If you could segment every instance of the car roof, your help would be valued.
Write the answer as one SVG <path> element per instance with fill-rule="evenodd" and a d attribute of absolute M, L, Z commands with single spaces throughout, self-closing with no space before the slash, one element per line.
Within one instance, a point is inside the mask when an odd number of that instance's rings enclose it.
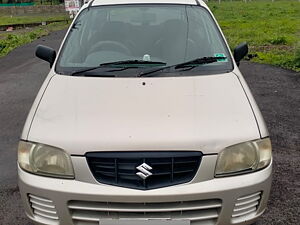
<path fill-rule="evenodd" d="M 91 4 L 92 6 L 109 5 L 128 4 L 152 4 L 150 3 L 157 4 L 176 4 L 195 5 L 200 5 L 198 4 L 204 5 L 202 0 L 89 0 L 93 2 Z"/>

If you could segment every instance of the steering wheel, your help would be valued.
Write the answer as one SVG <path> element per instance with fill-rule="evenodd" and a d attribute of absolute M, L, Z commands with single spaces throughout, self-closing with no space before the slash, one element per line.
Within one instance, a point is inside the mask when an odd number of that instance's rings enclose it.
<path fill-rule="evenodd" d="M 123 44 L 119 42 L 115 41 L 101 41 L 97 43 L 90 48 L 89 53 L 90 53 L 103 50 L 105 49 L 109 49 L 109 50 L 113 49 L 119 52 L 124 53 L 128 55 L 131 55 L 131 52 L 129 48 Z"/>

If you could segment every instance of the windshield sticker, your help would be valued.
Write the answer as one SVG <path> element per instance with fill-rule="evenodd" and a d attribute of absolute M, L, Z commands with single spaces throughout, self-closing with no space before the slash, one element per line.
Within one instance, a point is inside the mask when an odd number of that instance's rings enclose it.
<path fill-rule="evenodd" d="M 214 57 L 225 57 L 225 59 L 219 59 L 216 61 L 221 62 L 228 62 L 227 58 L 224 53 L 216 53 L 215 52 Z"/>

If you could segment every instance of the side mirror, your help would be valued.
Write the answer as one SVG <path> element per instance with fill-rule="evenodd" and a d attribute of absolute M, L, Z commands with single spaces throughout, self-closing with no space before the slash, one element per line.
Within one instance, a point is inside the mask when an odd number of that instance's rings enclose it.
<path fill-rule="evenodd" d="M 56 56 L 56 51 L 53 49 L 46 46 L 40 45 L 38 45 L 36 49 L 36 52 L 35 53 L 37 57 L 50 63 L 50 66 L 51 68 L 55 60 Z"/>
<path fill-rule="evenodd" d="M 234 58 L 238 66 L 239 66 L 240 62 L 248 53 L 248 46 L 246 42 L 239 44 L 234 50 Z"/>

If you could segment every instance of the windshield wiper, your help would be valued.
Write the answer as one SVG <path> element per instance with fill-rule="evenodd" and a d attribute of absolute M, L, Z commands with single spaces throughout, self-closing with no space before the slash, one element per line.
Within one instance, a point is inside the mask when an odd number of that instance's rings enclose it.
<path fill-rule="evenodd" d="M 105 63 L 101 64 L 98 66 L 81 70 L 71 73 L 71 76 L 78 75 L 101 68 L 103 68 L 109 66 L 122 66 L 122 69 L 118 70 L 114 70 L 106 71 L 107 72 L 111 72 L 122 71 L 131 68 L 138 68 L 137 64 L 146 65 L 155 65 L 159 66 L 162 65 L 166 65 L 166 63 L 162 62 L 147 61 L 141 60 L 128 60 L 124 61 L 120 61 Z"/>
<path fill-rule="evenodd" d="M 158 65 L 158 66 L 162 65 L 166 65 L 166 63 L 164 62 L 147 61 L 143 60 L 126 60 L 124 61 L 120 61 L 105 63 L 101 64 L 101 66 L 114 65 L 133 65 L 131 64 L 136 65 Z"/>
<path fill-rule="evenodd" d="M 156 69 L 146 72 L 141 73 L 139 76 L 142 77 L 147 76 L 154 73 L 161 71 L 165 69 L 172 68 L 178 69 L 182 68 L 191 67 L 193 68 L 204 64 L 208 64 L 216 62 L 218 62 L 218 60 L 224 60 L 227 58 L 225 57 L 203 57 L 201 58 L 193 59 L 193 60 L 186 62 L 169 66 L 159 67 L 161 68 Z"/>
<path fill-rule="evenodd" d="M 105 68 L 105 65 L 104 67 L 101 63 L 101 65 L 94 67 L 81 70 L 72 72 L 71 75 L 72 76 L 76 76 L 74 75 L 78 76 L 90 71 L 91 71 L 101 68 Z M 123 70 L 131 68 L 137 68 L 135 67 L 125 67 L 120 70 Z M 108 71 L 103 71 L 106 72 L 114 72 L 119 70 L 110 70 Z"/>
<path fill-rule="evenodd" d="M 175 69 L 178 69 L 188 67 L 201 66 L 199 65 L 214 63 L 214 62 L 218 62 L 218 60 L 224 60 L 227 58 L 225 57 L 201 57 L 203 58 L 198 58 L 184 63 L 178 64 L 175 66 Z"/>
<path fill-rule="evenodd" d="M 80 75 L 86 72 L 98 69 L 99 68 L 101 68 L 101 66 L 98 66 L 94 67 L 86 69 L 75 71 L 71 73 L 71 76 Z"/>

